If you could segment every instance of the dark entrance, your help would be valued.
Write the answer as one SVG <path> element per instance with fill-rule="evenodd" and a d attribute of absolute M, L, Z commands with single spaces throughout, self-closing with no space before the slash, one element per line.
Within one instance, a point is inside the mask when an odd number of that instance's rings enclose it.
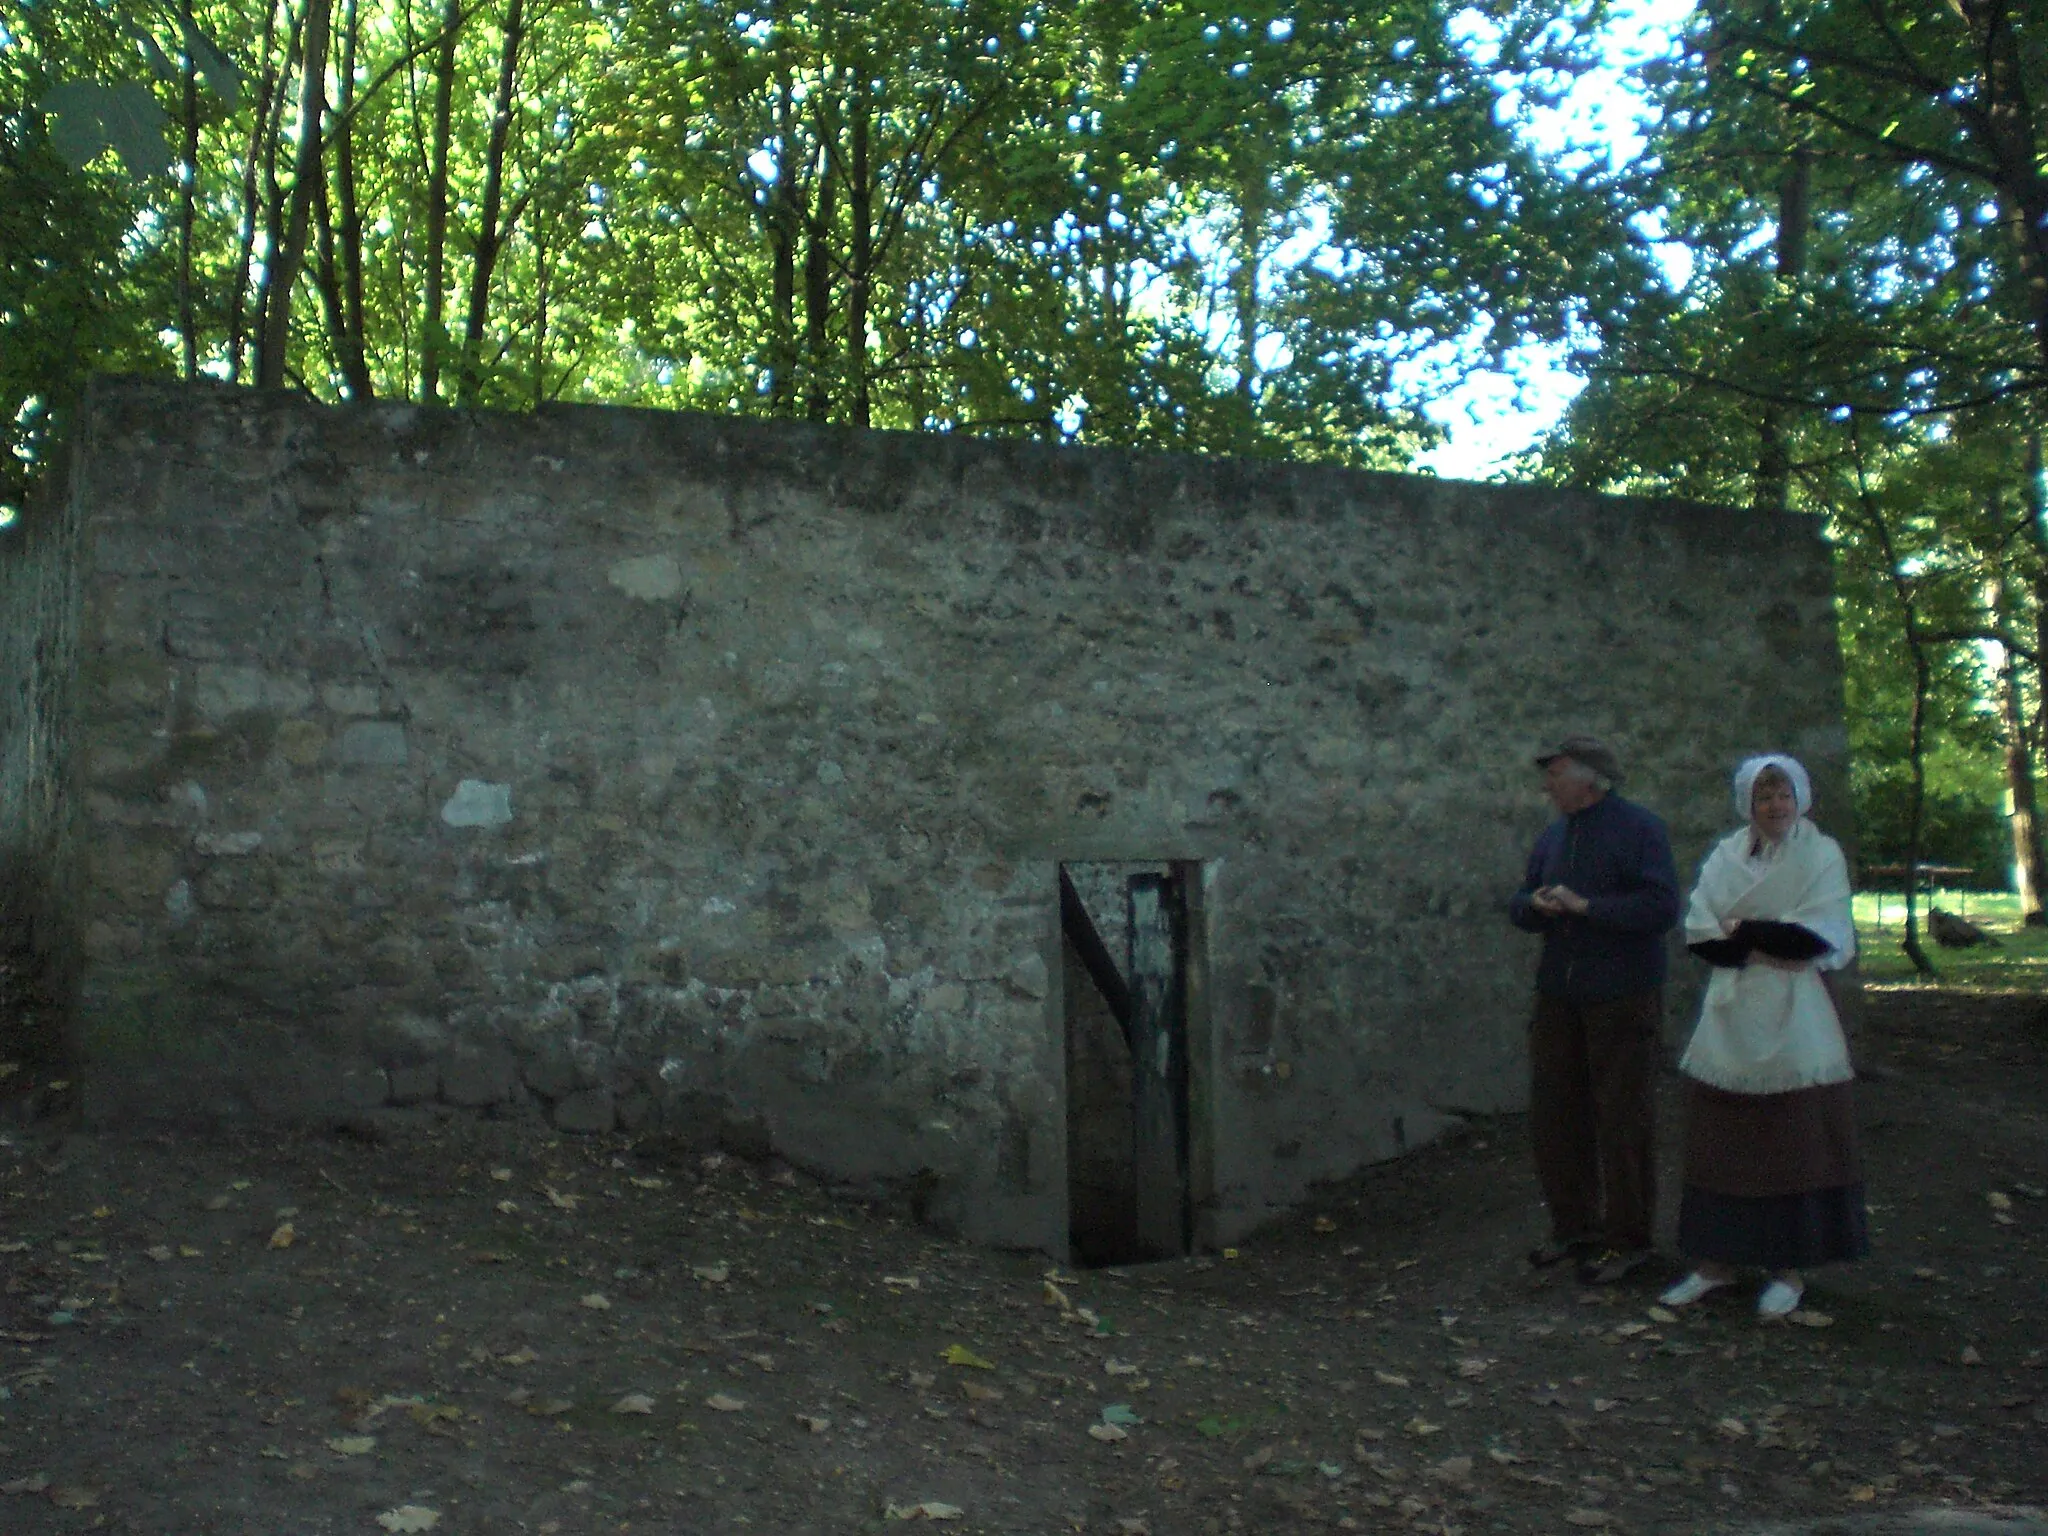
<path fill-rule="evenodd" d="M 1076 1264 L 1098 1265 L 1168 1258 L 1188 1253 L 1192 1240 L 1191 1136 L 1191 893 L 1199 866 L 1177 863 L 1075 863 L 1059 867 L 1064 974 L 1070 1246 Z"/>

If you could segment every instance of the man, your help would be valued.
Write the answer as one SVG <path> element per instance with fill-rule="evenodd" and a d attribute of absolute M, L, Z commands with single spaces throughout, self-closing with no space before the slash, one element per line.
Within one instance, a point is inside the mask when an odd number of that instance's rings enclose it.
<path fill-rule="evenodd" d="M 1574 735 L 1536 757 L 1547 797 L 1560 815 L 1535 842 L 1523 884 L 1508 904 L 1512 922 L 1543 937 L 1530 1035 L 1532 1140 L 1536 1167 L 1551 1220 L 1551 1237 L 1528 1255 L 1538 1267 L 1575 1257 L 1583 1284 L 1608 1284 L 1622 1279 L 1650 1258 L 1655 1191 L 1652 1087 L 1659 1045 L 1666 934 L 1679 917 L 1679 888 L 1665 824 L 1656 815 L 1613 792 L 1623 776 L 1615 753 L 1596 738 Z"/>

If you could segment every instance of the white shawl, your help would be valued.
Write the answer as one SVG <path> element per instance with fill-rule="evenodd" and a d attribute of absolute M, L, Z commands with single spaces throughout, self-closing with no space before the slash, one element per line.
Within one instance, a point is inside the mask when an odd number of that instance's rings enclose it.
<path fill-rule="evenodd" d="M 1830 952 L 1796 969 L 1781 969 L 1757 958 L 1741 968 L 1715 967 L 1703 998 L 1700 1018 L 1679 1070 L 1702 1082 L 1734 1092 L 1767 1094 L 1848 1081 L 1854 1076 L 1840 1022 L 1819 971 L 1844 966 L 1856 952 L 1847 863 L 1838 844 L 1802 816 L 1780 844 L 1757 847 L 1758 835 L 1747 825 L 1724 839 L 1709 853 L 1684 919 L 1688 944 L 1724 938 L 1744 918 L 1798 923 L 1831 944 Z"/>

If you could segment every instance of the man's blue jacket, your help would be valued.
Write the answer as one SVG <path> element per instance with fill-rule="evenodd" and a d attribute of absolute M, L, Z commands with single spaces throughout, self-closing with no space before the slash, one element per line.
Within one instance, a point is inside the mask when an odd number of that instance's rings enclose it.
<path fill-rule="evenodd" d="M 1597 1002 L 1658 987 L 1666 977 L 1665 935 L 1678 921 L 1680 899 L 1676 870 L 1664 821 L 1646 809 L 1609 792 L 1595 803 L 1552 823 L 1539 837 L 1531 854 L 1524 882 L 1509 902 L 1509 917 L 1518 927 L 1543 935 L 1544 943 L 1537 975 L 1537 991 L 1577 1002 Z M 1530 904 L 1534 890 L 1560 884 L 1588 899 L 1586 916 L 1544 916 Z"/>

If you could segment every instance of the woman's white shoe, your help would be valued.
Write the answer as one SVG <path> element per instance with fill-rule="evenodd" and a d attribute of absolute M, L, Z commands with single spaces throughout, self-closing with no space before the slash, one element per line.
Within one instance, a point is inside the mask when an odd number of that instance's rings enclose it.
<path fill-rule="evenodd" d="M 1772 1279 L 1759 1295 L 1756 1308 L 1759 1319 L 1781 1319 L 1788 1316 L 1798 1308 L 1803 1298 L 1803 1286 L 1793 1284 L 1781 1279 Z"/>
<path fill-rule="evenodd" d="M 1712 1278 L 1695 1270 L 1665 1290 L 1658 1299 L 1663 1306 L 1674 1308 L 1688 1306 L 1697 1302 L 1711 1291 L 1731 1283 L 1729 1280 Z"/>

